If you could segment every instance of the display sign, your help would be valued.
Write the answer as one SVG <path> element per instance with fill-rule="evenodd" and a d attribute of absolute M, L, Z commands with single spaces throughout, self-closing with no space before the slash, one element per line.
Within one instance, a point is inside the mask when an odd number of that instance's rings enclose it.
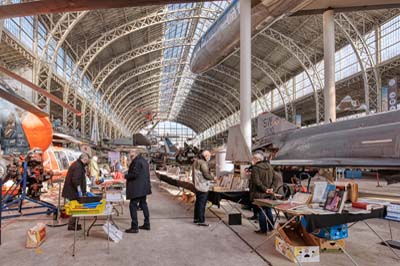
<path fill-rule="evenodd" d="M 390 79 L 388 83 L 388 111 L 397 110 L 397 83 L 396 79 Z"/>
<path fill-rule="evenodd" d="M 284 119 L 281 118 L 271 113 L 263 113 L 258 116 L 257 123 L 257 135 L 258 139 L 260 139 L 289 129 L 296 128 L 296 125 L 293 124 Z"/>

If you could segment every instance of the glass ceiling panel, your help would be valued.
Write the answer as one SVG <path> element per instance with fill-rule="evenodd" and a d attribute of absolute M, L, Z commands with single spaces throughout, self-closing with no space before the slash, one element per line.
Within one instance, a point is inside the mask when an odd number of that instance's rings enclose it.
<path fill-rule="evenodd" d="M 188 64 L 194 47 L 197 41 L 210 26 L 213 21 L 202 18 L 197 20 L 191 19 L 186 19 L 167 22 L 165 25 L 165 32 L 164 37 L 166 41 L 176 39 L 189 38 L 191 46 L 185 46 L 181 45 L 164 49 L 163 54 L 164 60 L 176 61 L 176 64 L 163 67 L 161 75 L 168 76 L 167 80 L 162 79 L 160 83 L 159 112 L 160 119 L 176 118 L 189 93 L 193 82 L 193 78 L 180 78 L 183 72 L 188 73 L 190 72 Z M 195 13 L 200 14 L 200 17 L 209 17 L 206 12 L 212 11 L 217 15 L 221 14 L 231 1 L 221 1 L 217 2 L 191 3 L 167 5 L 168 11 L 184 9 L 189 9 L 186 11 L 182 11 L 182 13 L 194 15 Z M 198 6 L 201 8 L 200 12 L 188 11 Z"/>

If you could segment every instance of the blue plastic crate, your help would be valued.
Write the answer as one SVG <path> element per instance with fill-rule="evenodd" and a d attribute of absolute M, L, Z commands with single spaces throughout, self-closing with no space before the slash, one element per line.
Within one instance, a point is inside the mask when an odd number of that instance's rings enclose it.
<path fill-rule="evenodd" d="M 317 232 L 314 232 L 313 234 L 318 237 L 330 240 L 336 240 L 343 239 L 348 237 L 348 226 L 347 224 L 343 224 L 341 225 L 333 226 L 325 229 L 321 229 Z"/>

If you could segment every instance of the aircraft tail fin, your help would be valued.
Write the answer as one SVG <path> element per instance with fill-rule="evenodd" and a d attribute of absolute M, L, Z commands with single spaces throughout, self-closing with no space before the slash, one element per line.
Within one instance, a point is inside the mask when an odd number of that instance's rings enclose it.
<path fill-rule="evenodd" d="M 261 138 L 277 134 L 278 133 L 297 128 L 297 126 L 283 118 L 277 116 L 271 113 L 265 113 L 258 116 L 257 125 L 257 138 Z"/>
<path fill-rule="evenodd" d="M 177 151 L 175 150 L 177 150 L 175 146 L 170 139 L 166 137 L 165 140 L 165 145 L 167 153 L 173 153 Z"/>

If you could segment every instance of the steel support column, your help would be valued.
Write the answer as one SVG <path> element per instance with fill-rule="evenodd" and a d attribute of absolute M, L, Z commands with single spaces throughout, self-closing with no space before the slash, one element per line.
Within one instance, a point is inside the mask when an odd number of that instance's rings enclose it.
<path fill-rule="evenodd" d="M 251 0 L 240 0 L 240 128 L 244 138 L 247 147 L 251 152 Z"/>
<path fill-rule="evenodd" d="M 323 13 L 323 31 L 324 53 L 324 88 L 325 110 L 325 123 L 336 122 L 336 102 L 335 79 L 335 39 L 334 18 L 334 14 L 333 10 L 328 10 Z"/>

